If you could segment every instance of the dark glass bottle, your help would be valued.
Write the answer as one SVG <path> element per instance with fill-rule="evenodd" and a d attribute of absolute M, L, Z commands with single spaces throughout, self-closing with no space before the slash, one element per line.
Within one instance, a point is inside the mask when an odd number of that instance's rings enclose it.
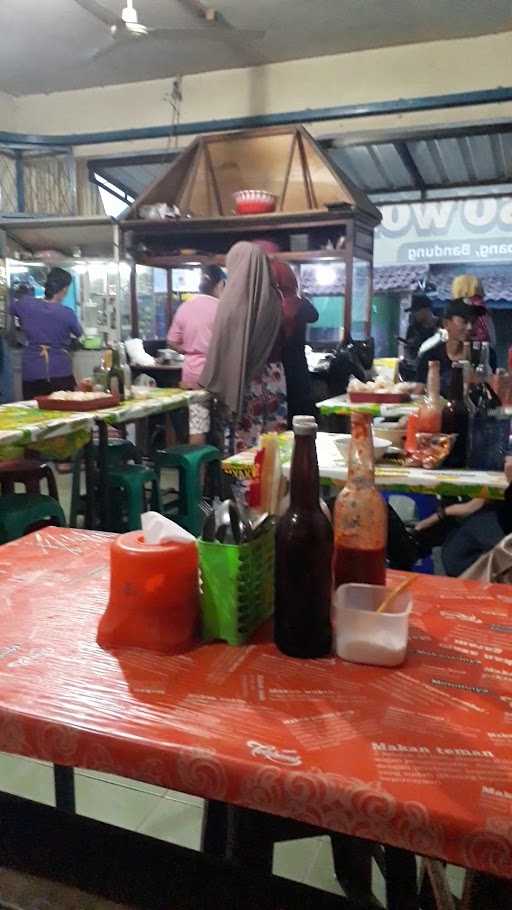
<path fill-rule="evenodd" d="M 329 518 L 323 513 L 319 499 L 320 489 L 316 445 L 317 424 L 311 417 L 294 417 L 293 424 L 295 437 L 290 480 L 290 506 L 278 523 L 276 534 L 276 587 L 274 629 L 274 639 L 279 650 L 290 656 L 301 658 L 318 658 L 330 655 L 332 638 L 331 619 L 333 532 Z"/>
<path fill-rule="evenodd" d="M 465 467 L 467 462 L 468 433 L 469 429 L 469 414 L 464 395 L 464 376 L 462 363 L 454 362 L 452 365 L 449 397 L 442 414 L 442 432 L 448 434 L 457 434 L 454 446 L 445 463 L 445 467 Z"/>
<path fill-rule="evenodd" d="M 121 363 L 119 347 L 115 346 L 112 351 L 112 364 L 109 371 L 108 378 L 109 392 L 123 402 L 125 398 L 125 374 Z"/>

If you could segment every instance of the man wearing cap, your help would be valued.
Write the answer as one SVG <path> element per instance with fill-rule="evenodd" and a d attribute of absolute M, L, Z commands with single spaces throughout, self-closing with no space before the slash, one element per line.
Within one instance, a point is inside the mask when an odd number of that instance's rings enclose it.
<path fill-rule="evenodd" d="M 437 326 L 437 322 L 432 309 L 432 305 L 430 299 L 425 295 L 416 294 L 412 297 L 411 306 L 404 311 L 411 313 L 405 341 L 406 349 L 405 351 L 406 359 L 409 363 L 416 363 L 417 357 L 420 348 L 425 341 L 435 334 Z"/>
<path fill-rule="evenodd" d="M 429 362 L 438 360 L 440 364 L 441 396 L 448 398 L 449 394 L 452 363 L 462 359 L 464 350 L 464 342 L 468 339 L 473 319 L 478 315 L 476 306 L 470 307 L 463 299 L 459 298 L 448 303 L 443 316 L 443 327 L 446 333 L 446 340 L 441 340 L 419 356 L 416 377 L 419 392 L 423 391 L 427 380 Z M 496 368 L 496 356 L 494 350 L 490 348 L 490 364 L 493 372 Z"/>

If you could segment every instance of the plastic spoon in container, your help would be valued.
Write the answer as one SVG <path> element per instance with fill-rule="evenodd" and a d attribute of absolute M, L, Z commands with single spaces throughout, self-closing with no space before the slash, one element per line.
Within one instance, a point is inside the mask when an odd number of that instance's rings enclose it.
<path fill-rule="evenodd" d="M 376 611 L 378 613 L 384 613 L 393 603 L 399 594 L 400 594 L 410 586 L 417 576 L 412 575 L 406 579 L 396 588 L 390 590 Z"/>

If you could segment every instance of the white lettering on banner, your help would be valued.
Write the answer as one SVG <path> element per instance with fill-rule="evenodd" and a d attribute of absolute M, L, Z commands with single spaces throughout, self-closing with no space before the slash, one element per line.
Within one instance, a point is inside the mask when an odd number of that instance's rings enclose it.
<path fill-rule="evenodd" d="M 278 750 L 275 746 L 259 743 L 255 741 L 248 741 L 247 745 L 253 756 L 261 756 L 273 762 L 288 765 L 297 766 L 302 764 L 302 760 L 298 753 L 294 750 Z"/>
<path fill-rule="evenodd" d="M 466 201 L 462 207 L 462 220 L 470 231 L 475 228 L 489 230 L 494 226 L 497 216 L 497 200 L 492 198 L 486 198 L 482 199 L 470 199 Z"/>
<path fill-rule="evenodd" d="M 399 236 L 404 233 L 409 229 L 413 217 L 412 210 L 413 206 L 401 205 L 392 205 L 388 206 L 383 206 L 381 210 L 382 216 L 382 222 L 377 231 L 384 233 L 388 233 Z"/>
<path fill-rule="evenodd" d="M 400 263 L 430 263 L 484 261 L 508 261 L 512 256 L 512 198 L 479 197 L 464 200 L 436 201 L 421 203 L 385 205 L 381 207 L 382 223 L 376 231 L 374 261 L 376 266 Z"/>
<path fill-rule="evenodd" d="M 454 213 L 453 203 L 448 202 L 439 202 L 414 205 L 413 210 L 419 234 L 444 234 L 448 228 Z"/>

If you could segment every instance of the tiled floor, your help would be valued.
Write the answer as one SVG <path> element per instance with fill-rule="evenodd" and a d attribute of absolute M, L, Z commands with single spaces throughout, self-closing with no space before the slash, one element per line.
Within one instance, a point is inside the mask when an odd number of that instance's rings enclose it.
<path fill-rule="evenodd" d="M 77 810 L 81 814 L 194 849 L 199 849 L 203 812 L 203 801 L 197 797 L 110 775 L 87 771 L 78 771 L 75 775 Z M 341 893 L 335 878 L 328 837 L 311 839 L 280 844 L 275 849 L 274 870 L 277 874 L 301 882 L 307 882 L 335 893 Z M 51 805 L 54 801 L 52 766 L 46 763 L 0 753 L 0 790 Z"/>
<path fill-rule="evenodd" d="M 199 849 L 203 812 L 203 799 L 171 790 L 165 790 L 153 785 L 90 771 L 78 771 L 75 775 L 77 810 L 80 814 L 193 849 Z M 343 894 L 335 877 L 329 836 L 279 843 L 274 849 L 274 872 L 279 875 L 336 894 Z M 0 753 L 0 790 L 50 805 L 54 803 L 53 768 L 46 763 Z M 459 897 L 462 889 L 463 871 L 450 866 L 449 877 L 453 892 Z M 373 875 L 375 896 L 385 904 L 384 882 L 376 866 Z"/>

